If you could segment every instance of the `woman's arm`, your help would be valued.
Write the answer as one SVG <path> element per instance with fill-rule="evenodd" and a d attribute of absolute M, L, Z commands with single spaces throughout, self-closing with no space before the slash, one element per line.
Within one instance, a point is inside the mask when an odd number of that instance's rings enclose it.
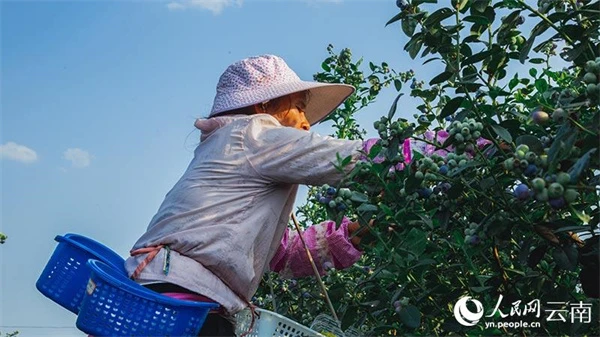
<path fill-rule="evenodd" d="M 305 230 L 302 235 L 310 251 L 318 271 L 322 276 L 329 268 L 343 269 L 352 265 L 361 257 L 362 252 L 355 247 L 350 239 L 349 227 L 353 227 L 353 224 L 349 219 L 344 217 L 341 224 L 337 229 L 334 221 L 325 221 L 319 224 L 312 225 Z M 270 263 L 271 270 L 278 272 L 283 278 L 296 278 L 314 275 L 314 273 L 304 247 L 297 231 L 287 228 L 279 248 Z"/>

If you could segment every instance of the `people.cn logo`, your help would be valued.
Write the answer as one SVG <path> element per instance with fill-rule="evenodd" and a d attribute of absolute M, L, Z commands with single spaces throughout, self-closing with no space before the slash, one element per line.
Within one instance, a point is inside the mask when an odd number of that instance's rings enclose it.
<path fill-rule="evenodd" d="M 454 306 L 454 315 L 456 319 L 461 325 L 466 326 L 473 326 L 478 323 L 481 318 L 483 317 L 484 313 L 483 305 L 480 301 L 473 299 L 469 296 L 466 296 L 459 299 Z M 476 312 L 472 312 L 467 308 L 467 304 L 469 301 L 474 303 Z"/>

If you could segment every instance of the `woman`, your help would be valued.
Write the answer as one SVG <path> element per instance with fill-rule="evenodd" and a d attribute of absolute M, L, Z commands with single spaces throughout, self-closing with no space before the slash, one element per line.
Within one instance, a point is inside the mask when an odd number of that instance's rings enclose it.
<path fill-rule="evenodd" d="M 146 231 L 133 247 L 131 256 L 126 262 L 126 267 L 133 279 L 154 290 L 187 299 L 218 302 L 223 310 L 218 314 L 210 314 L 200 335 L 233 336 L 233 325 L 226 318 L 248 306 L 267 268 L 296 277 L 312 274 L 307 259 L 295 233 L 286 231 L 299 184 L 317 185 L 338 183 L 343 175 L 331 162 L 338 154 L 343 157 L 352 156 L 354 162 L 361 154 L 364 142 L 333 139 L 308 132 L 312 124 L 319 122 L 353 93 L 354 87 L 341 84 L 329 84 L 301 81 L 281 58 L 270 54 L 241 60 L 229 66 L 220 78 L 213 107 L 208 119 L 196 121 L 195 126 L 201 130 L 201 141 L 187 170 L 166 197 Z M 309 242 L 319 269 L 328 262 L 337 268 L 349 267 L 361 256 L 355 245 L 360 241 L 359 237 L 349 238 L 361 226 L 346 220 L 337 230 L 331 221 L 309 227 L 304 234 Z"/>

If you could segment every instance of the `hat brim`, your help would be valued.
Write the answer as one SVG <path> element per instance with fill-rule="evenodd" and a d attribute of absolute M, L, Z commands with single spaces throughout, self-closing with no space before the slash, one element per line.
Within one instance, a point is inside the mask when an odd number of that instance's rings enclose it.
<path fill-rule="evenodd" d="M 240 91 L 226 94 L 216 95 L 221 99 L 228 101 L 240 102 L 237 106 L 226 109 L 216 110 L 211 111 L 210 118 L 219 115 L 231 110 L 247 107 L 280 97 L 299 92 L 306 91 L 310 91 L 310 97 L 304 112 L 308 121 L 312 125 L 319 123 L 324 119 L 348 98 L 356 90 L 353 86 L 344 84 L 312 82 L 306 81 L 296 81 L 269 86 L 265 88 L 255 89 L 251 91 Z M 216 103 L 215 106 L 220 106 Z"/>

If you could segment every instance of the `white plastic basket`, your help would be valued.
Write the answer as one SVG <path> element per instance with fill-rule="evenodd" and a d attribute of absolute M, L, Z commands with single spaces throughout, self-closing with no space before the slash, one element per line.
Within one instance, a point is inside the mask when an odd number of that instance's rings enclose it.
<path fill-rule="evenodd" d="M 255 320 L 252 330 L 245 336 L 254 337 L 324 337 L 323 335 L 288 318 L 276 313 L 263 309 L 256 308 L 256 312 L 260 315 Z M 236 335 L 239 336 L 247 332 L 251 325 L 252 319 L 250 310 L 246 309 L 236 315 L 237 324 L 236 327 Z"/>

